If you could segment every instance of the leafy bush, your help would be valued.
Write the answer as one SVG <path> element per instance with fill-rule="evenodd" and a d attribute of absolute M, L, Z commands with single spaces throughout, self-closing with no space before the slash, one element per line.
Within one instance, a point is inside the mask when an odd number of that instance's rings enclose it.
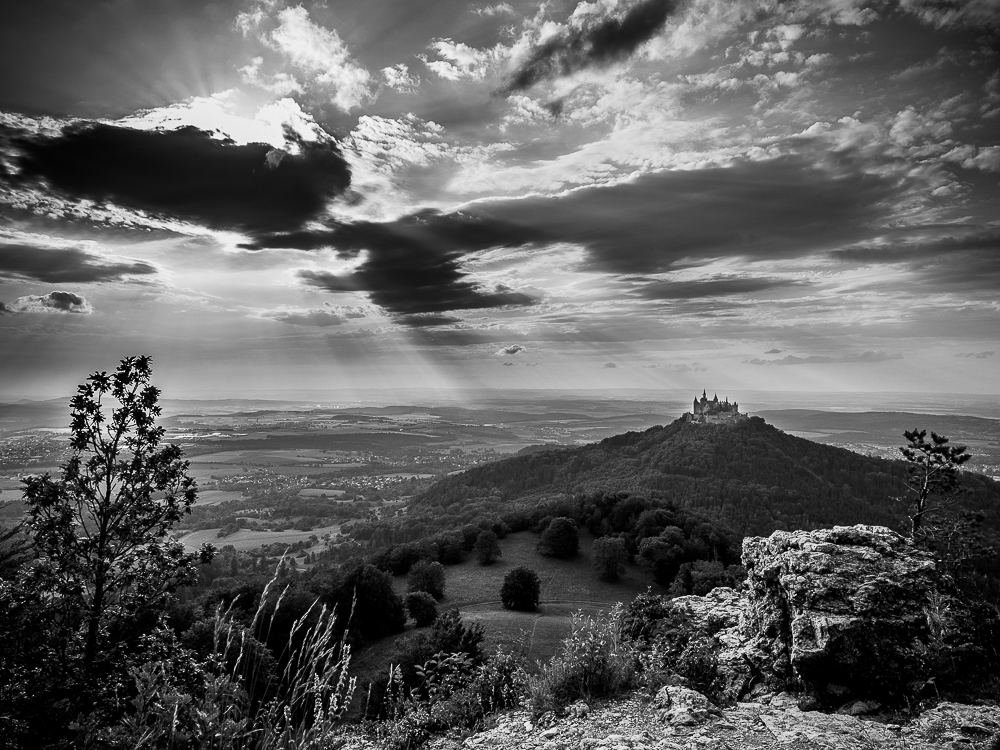
<path fill-rule="evenodd" d="M 421 591 L 416 591 L 408 594 L 405 600 L 407 611 L 418 627 L 424 627 L 430 625 L 436 620 L 438 615 L 435 599 L 428 593 Z"/>
<path fill-rule="evenodd" d="M 579 544 L 579 536 L 576 522 L 570 518 L 560 517 L 552 520 L 542 533 L 537 546 L 538 552 L 543 555 L 561 558 L 569 558 L 577 555 Z"/>
<path fill-rule="evenodd" d="M 444 567 L 441 563 L 428 560 L 421 560 L 412 566 L 408 575 L 407 586 L 408 593 L 421 591 L 429 594 L 437 600 L 441 600 L 444 596 L 445 582 L 445 572 Z"/>
<path fill-rule="evenodd" d="M 539 603 L 540 591 L 540 580 L 534 571 L 526 567 L 517 567 L 507 573 L 503 582 L 500 594 L 502 603 L 505 608 L 518 610 L 533 611 Z"/>
<path fill-rule="evenodd" d="M 551 711 L 556 711 L 578 699 L 590 701 L 595 698 L 614 696 L 634 686 L 637 674 L 638 656 L 633 644 L 621 636 L 623 613 L 622 605 L 618 603 L 606 617 L 588 617 L 579 612 L 573 615 L 572 634 L 563 643 L 562 650 L 549 661 L 538 675 L 529 680 L 528 688 L 532 711 L 535 716 Z"/>

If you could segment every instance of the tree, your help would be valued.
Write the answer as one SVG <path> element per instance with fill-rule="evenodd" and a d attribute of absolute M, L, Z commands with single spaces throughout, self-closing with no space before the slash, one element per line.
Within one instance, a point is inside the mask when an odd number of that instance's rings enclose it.
<path fill-rule="evenodd" d="M 444 597 L 445 583 L 445 573 L 444 566 L 440 563 L 425 559 L 418 562 L 411 567 L 408 577 L 407 586 L 407 592 L 423 591 L 433 596 L 436 600 L 440 600 Z"/>
<path fill-rule="evenodd" d="M 158 389 L 150 385 L 151 359 L 147 355 L 123 359 L 113 374 L 94 372 L 71 399 L 71 455 L 57 480 L 48 474 L 24 479 L 24 498 L 27 504 L 26 524 L 39 558 L 32 571 L 32 584 L 50 595 L 71 622 L 78 622 L 83 631 L 85 672 L 90 670 L 98 654 L 104 651 L 112 626 L 119 630 L 130 621 L 158 606 L 175 587 L 195 581 L 197 563 L 209 561 L 214 553 L 207 544 L 199 555 L 185 554 L 182 545 L 168 537 L 169 530 L 189 511 L 198 493 L 178 446 L 161 443 L 165 430 L 154 423 L 161 412 Z"/>
<path fill-rule="evenodd" d="M 617 581 L 623 571 L 625 563 L 628 557 L 625 544 L 625 540 L 619 537 L 603 537 L 596 540 L 592 548 L 593 560 L 592 564 L 595 572 L 601 580 L 612 582 Z"/>
<path fill-rule="evenodd" d="M 422 591 L 416 591 L 408 594 L 405 600 L 406 607 L 408 612 L 418 627 L 423 627 L 434 623 L 438 616 L 436 601 L 430 594 Z"/>
<path fill-rule="evenodd" d="M 501 600 L 505 608 L 528 611 L 532 611 L 537 607 L 540 597 L 540 581 L 537 574 L 528 567 L 517 567 L 508 572 L 504 579 L 501 590 Z"/>
<path fill-rule="evenodd" d="M 927 430 L 913 430 L 902 433 L 910 443 L 900 449 L 908 464 L 907 496 L 898 500 L 908 500 L 908 516 L 911 522 L 911 538 L 916 539 L 923 531 L 925 522 L 933 519 L 939 512 L 953 504 L 960 493 L 959 478 L 959 467 L 971 458 L 965 446 L 952 446 L 948 438 L 931 432 L 931 442 L 926 441 Z"/>
<path fill-rule="evenodd" d="M 484 530 L 478 534 L 475 544 L 474 549 L 478 562 L 482 565 L 489 565 L 496 561 L 498 557 L 502 556 L 502 551 L 499 545 L 497 536 L 492 530 Z"/>
<path fill-rule="evenodd" d="M 542 533 L 537 546 L 538 552 L 543 555 L 561 558 L 569 558 L 578 554 L 579 536 L 576 523 L 571 518 L 559 517 L 552 520 Z"/>

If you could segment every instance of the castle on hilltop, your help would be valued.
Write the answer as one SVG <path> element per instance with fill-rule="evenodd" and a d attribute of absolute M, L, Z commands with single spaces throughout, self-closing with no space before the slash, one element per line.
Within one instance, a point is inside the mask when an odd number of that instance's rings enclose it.
<path fill-rule="evenodd" d="M 703 424 L 710 423 L 723 423 L 746 417 L 746 415 L 739 412 L 737 402 L 729 403 L 728 398 L 723 402 L 719 401 L 717 394 L 710 401 L 707 397 L 707 393 L 703 390 L 702 397 L 694 399 L 692 412 L 685 415 L 686 421 Z"/>

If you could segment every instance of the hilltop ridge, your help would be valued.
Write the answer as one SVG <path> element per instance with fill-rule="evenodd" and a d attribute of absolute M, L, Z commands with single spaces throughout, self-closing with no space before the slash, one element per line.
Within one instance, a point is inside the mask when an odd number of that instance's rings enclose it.
<path fill-rule="evenodd" d="M 415 500 L 415 507 L 443 505 L 491 497 L 502 500 L 505 507 L 529 504 L 557 495 L 621 491 L 659 494 L 682 507 L 700 511 L 724 522 L 740 534 L 766 535 L 777 529 L 810 528 L 857 522 L 902 528 L 905 522 L 904 507 L 890 498 L 904 494 L 906 471 L 904 462 L 871 457 L 790 435 L 755 416 L 712 424 L 693 423 L 683 417 L 667 425 L 617 435 L 583 447 L 540 450 L 474 468 L 440 480 Z M 987 526 L 1000 527 L 997 511 L 1000 484 L 967 472 L 962 481 L 970 490 L 968 504 L 987 513 Z"/>

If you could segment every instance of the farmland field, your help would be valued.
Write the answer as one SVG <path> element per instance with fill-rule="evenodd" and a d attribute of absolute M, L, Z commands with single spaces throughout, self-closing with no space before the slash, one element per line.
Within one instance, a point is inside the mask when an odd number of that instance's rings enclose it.
<path fill-rule="evenodd" d="M 218 529 L 211 529 L 195 531 L 185 535 L 179 539 L 188 551 L 195 551 L 200 548 L 202 544 L 209 543 L 217 547 L 221 547 L 231 545 L 238 550 L 253 550 L 258 549 L 263 545 L 278 543 L 290 544 L 301 541 L 305 541 L 314 535 L 320 538 L 326 533 L 335 534 L 339 532 L 340 524 L 322 527 L 318 527 L 310 531 L 291 530 L 281 531 L 263 531 L 242 529 L 231 535 L 221 538 L 217 537 Z"/>
<path fill-rule="evenodd" d="M 216 504 L 228 501 L 235 501 L 242 500 L 243 496 L 241 492 L 222 490 L 199 490 L 197 504 L 200 505 L 209 505 Z"/>

